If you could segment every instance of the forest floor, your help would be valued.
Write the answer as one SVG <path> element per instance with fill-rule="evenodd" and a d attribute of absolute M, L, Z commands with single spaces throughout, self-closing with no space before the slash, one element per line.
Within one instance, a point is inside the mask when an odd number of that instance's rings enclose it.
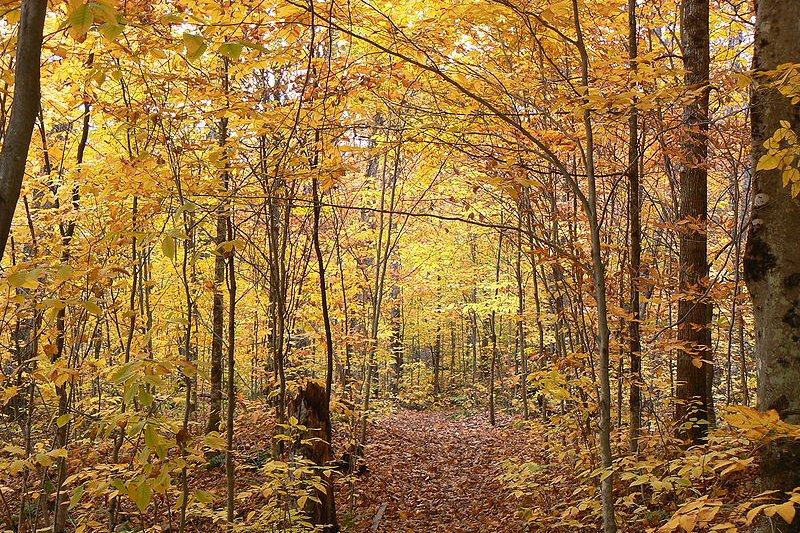
<path fill-rule="evenodd" d="M 465 418 L 454 412 L 398 410 L 375 420 L 371 427 L 365 457 L 368 469 L 357 485 L 357 494 L 349 501 L 343 497 L 338 502 L 340 515 L 349 514 L 354 522 L 344 531 L 361 533 L 378 532 L 411 533 L 520 533 L 524 527 L 515 512 L 517 503 L 509 491 L 497 478 L 503 471 L 503 461 L 512 458 L 533 459 L 536 450 L 530 432 L 517 428 L 501 419 L 496 427 L 489 426 L 486 414 Z"/>

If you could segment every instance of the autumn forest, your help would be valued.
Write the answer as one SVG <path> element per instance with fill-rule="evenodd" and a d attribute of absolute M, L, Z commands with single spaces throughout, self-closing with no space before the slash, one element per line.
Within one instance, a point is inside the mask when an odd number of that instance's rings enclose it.
<path fill-rule="evenodd" d="M 518 532 L 800 532 L 800 112 L 800 4 L 789 0 L 0 0 L 0 532 L 125 532 L 513 533 Z"/>

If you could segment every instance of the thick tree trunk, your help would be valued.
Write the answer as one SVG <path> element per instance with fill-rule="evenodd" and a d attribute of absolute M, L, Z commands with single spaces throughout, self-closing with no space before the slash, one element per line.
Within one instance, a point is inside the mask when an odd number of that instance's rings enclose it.
<path fill-rule="evenodd" d="M 684 345 L 678 350 L 677 373 L 677 399 L 675 417 L 679 436 L 692 442 L 699 442 L 707 433 L 708 423 L 712 421 L 713 405 L 709 386 L 713 377 L 710 322 L 711 308 L 706 296 L 709 272 L 707 256 L 707 151 L 709 94 L 708 89 L 709 65 L 709 0 L 682 0 L 682 39 L 686 86 L 697 94 L 684 111 L 684 128 L 682 144 L 684 160 L 680 170 L 680 255 L 678 340 Z"/>
<path fill-rule="evenodd" d="M 759 380 L 758 389 L 758 407 L 762 410 L 775 409 L 792 424 L 800 422 L 797 412 L 800 407 L 800 249 L 796 237 L 800 232 L 800 203 L 782 183 L 780 170 L 754 171 L 754 199 L 751 224 L 744 259 L 745 280 L 753 300 Z M 754 67 L 758 81 L 759 73 L 775 69 L 778 65 L 800 61 L 800 26 L 797 21 L 797 0 L 757 0 L 756 5 L 756 29 Z M 753 168 L 765 151 L 763 144 L 780 126 L 780 121 L 789 121 L 796 133 L 800 135 L 800 123 L 797 118 L 797 108 L 774 88 L 761 84 L 753 93 L 751 104 Z M 788 491 L 800 485 L 800 440 L 781 440 L 766 445 L 761 452 L 762 483 L 764 489 Z M 800 532 L 800 518 L 787 526 L 777 515 L 772 518 L 772 530 L 783 533 Z"/>
<path fill-rule="evenodd" d="M 35 120 L 40 104 L 40 59 L 43 36 L 44 21 L 47 9 L 47 0 L 23 0 L 21 10 L 18 34 L 15 68 L 14 97 L 9 121 L 0 155 L 0 259 L 2 259 L 11 228 L 11 224 L 20 192 Z"/>

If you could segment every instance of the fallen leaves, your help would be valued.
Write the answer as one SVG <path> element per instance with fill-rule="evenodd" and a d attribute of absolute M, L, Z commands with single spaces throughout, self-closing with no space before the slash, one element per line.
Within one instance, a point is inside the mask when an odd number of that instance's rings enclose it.
<path fill-rule="evenodd" d="M 439 411 L 423 412 L 400 410 L 379 420 L 372 426 L 366 453 L 366 459 L 369 469 L 358 489 L 362 498 L 356 514 L 362 518 L 356 526 L 346 530 L 361 533 L 371 531 L 373 520 L 383 503 L 389 503 L 375 532 L 449 533 L 507 533 L 523 531 L 523 525 L 516 513 L 516 505 L 509 488 L 496 479 L 501 472 L 503 459 L 510 453 L 526 453 L 531 433 L 511 428 L 493 428 L 482 418 L 457 419 L 453 413 Z"/>

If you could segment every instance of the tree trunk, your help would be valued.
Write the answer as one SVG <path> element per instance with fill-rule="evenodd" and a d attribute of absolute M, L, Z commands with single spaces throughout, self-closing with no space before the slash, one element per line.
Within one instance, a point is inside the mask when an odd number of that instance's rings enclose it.
<path fill-rule="evenodd" d="M 629 114 L 628 191 L 628 210 L 630 229 L 630 308 L 631 318 L 628 324 L 630 368 L 630 391 L 629 404 L 630 416 L 629 435 L 630 447 L 633 452 L 638 451 L 638 441 L 641 431 L 641 358 L 640 311 L 639 278 L 641 274 L 641 238 L 639 157 L 638 134 L 638 113 L 634 104 Z M 629 26 L 629 50 L 630 68 L 634 73 L 637 69 L 637 58 L 638 54 L 637 37 L 636 0 L 629 0 L 628 8 Z"/>
<path fill-rule="evenodd" d="M 325 465 L 330 459 L 330 448 L 332 441 L 332 428 L 330 418 L 330 401 L 332 393 L 334 354 L 333 336 L 327 296 L 327 289 L 325 273 L 325 264 L 320 242 L 320 228 L 321 204 L 317 178 L 313 178 L 312 183 L 314 212 L 313 213 L 313 244 L 317 261 L 321 300 L 321 304 L 325 336 L 326 366 L 326 383 L 324 401 L 319 414 L 325 417 L 322 421 L 323 437 L 324 441 L 323 446 L 327 445 L 327 457 L 321 457 L 325 462 L 317 464 Z M 324 521 L 314 523 L 318 525 L 325 525 L 324 532 L 331 533 L 338 530 L 335 507 L 335 499 L 333 477 L 329 474 L 324 481 L 326 489 L 325 494 L 321 494 L 321 512 L 317 515 Z M 309 383 L 306 390 L 310 390 L 311 383 Z"/>
<path fill-rule="evenodd" d="M 527 357 L 525 346 L 525 328 L 524 315 L 525 307 L 524 288 L 522 272 L 522 221 L 524 214 L 523 205 L 521 201 L 518 207 L 517 248 L 515 269 L 515 273 L 517 285 L 518 314 L 517 323 L 517 340 L 521 371 L 521 396 L 523 408 L 523 418 L 527 420 L 529 416 L 527 377 L 528 372 Z"/>
<path fill-rule="evenodd" d="M 226 451 L 225 456 L 226 478 L 226 517 L 229 524 L 234 522 L 235 493 L 234 436 L 234 431 L 236 399 L 235 378 L 236 314 L 236 294 L 237 290 L 236 277 L 235 250 L 231 249 L 227 259 L 227 279 L 229 300 L 228 305 L 228 333 L 226 391 L 227 397 L 226 422 Z M 228 240 L 233 241 L 235 237 L 235 231 L 232 213 L 228 212 L 227 220 Z"/>
<path fill-rule="evenodd" d="M 797 244 L 797 236 L 800 232 L 800 204 L 783 185 L 781 172 L 777 170 L 754 170 L 754 202 L 744 261 L 745 280 L 753 300 L 756 340 L 755 354 L 758 362 L 758 408 L 762 410 L 775 409 L 788 421 L 797 424 L 800 418 L 796 413 L 800 407 L 800 352 L 797 345 L 800 340 L 800 248 Z M 797 2 L 793 0 L 757 0 L 756 5 L 756 28 L 754 65 L 757 81 L 760 73 L 775 69 L 778 65 L 797 62 L 800 57 L 800 27 L 797 22 Z M 780 121 L 789 121 L 796 134 L 800 134 L 795 106 L 774 88 L 761 84 L 753 93 L 751 105 L 753 167 L 765 152 L 763 144 L 780 126 Z M 790 491 L 800 485 L 800 441 L 785 439 L 765 445 L 761 451 L 762 484 L 765 490 Z M 800 532 L 800 518 L 787 526 L 778 516 L 772 516 L 773 532 Z"/>
<path fill-rule="evenodd" d="M 47 9 L 47 0 L 23 0 L 21 10 L 18 34 L 15 67 L 14 97 L 9 121 L 0 155 L 0 259 L 2 259 L 11 228 L 12 220 L 22 185 L 33 127 L 40 104 L 40 60 L 44 21 Z"/>
<path fill-rule="evenodd" d="M 675 418 L 678 436 L 694 443 L 698 442 L 706 435 L 713 409 L 709 386 L 713 375 L 710 326 L 711 308 L 706 295 L 709 272 L 707 253 L 707 145 L 709 97 L 708 88 L 709 66 L 709 0 L 683 0 L 682 37 L 686 87 L 697 93 L 684 112 L 684 127 L 682 145 L 684 160 L 680 170 L 680 208 L 679 221 L 683 226 L 680 232 L 680 261 L 679 288 L 681 295 L 678 308 L 678 340 L 683 346 L 678 350 L 676 404 Z"/>
<path fill-rule="evenodd" d="M 219 431 L 222 409 L 222 393 L 223 371 L 222 367 L 223 351 L 224 305 L 222 287 L 225 282 L 226 262 L 221 246 L 227 239 L 228 214 L 227 213 L 228 203 L 223 197 L 216 210 L 216 230 L 215 243 L 217 247 L 214 265 L 214 287 L 212 309 L 212 337 L 210 363 L 210 410 L 206 428 L 206 432 Z M 219 145 L 224 151 L 228 135 L 228 120 L 224 116 L 218 123 Z M 229 178 L 229 171 L 227 165 L 222 174 L 223 195 L 227 194 Z M 224 60 L 224 75 L 223 82 L 227 93 L 228 82 L 227 75 L 227 60 Z"/>
<path fill-rule="evenodd" d="M 327 466 L 331 459 L 331 452 L 329 440 L 331 432 L 330 414 L 328 404 L 328 395 L 326 390 L 316 382 L 308 381 L 305 388 L 301 389 L 298 395 L 289 405 L 289 414 L 297 418 L 299 424 L 309 429 L 298 440 L 296 444 L 298 450 L 308 459 L 318 466 Z M 335 509 L 333 505 L 333 491 L 325 491 L 317 489 L 317 501 L 310 498 L 306 501 L 304 510 L 309 516 L 312 523 L 318 525 L 327 525 L 323 530 L 326 533 L 336 533 L 339 529 L 336 523 Z"/>

